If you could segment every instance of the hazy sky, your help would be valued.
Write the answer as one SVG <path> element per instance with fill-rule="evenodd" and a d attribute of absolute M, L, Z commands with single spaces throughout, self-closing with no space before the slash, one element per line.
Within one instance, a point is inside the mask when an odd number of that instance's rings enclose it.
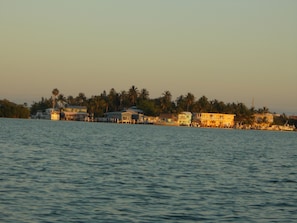
<path fill-rule="evenodd" d="M 113 88 L 117 91 L 128 90 L 133 84 L 139 89 L 146 88 L 150 93 L 151 98 L 160 97 L 165 90 L 170 91 L 174 99 L 189 92 L 195 95 L 197 99 L 204 95 L 210 100 L 217 99 L 226 102 L 243 102 L 250 108 L 253 99 L 256 108 L 266 106 L 272 111 L 297 114 L 297 0 L 146 0 L 105 0 L 50 0 L 46 1 L 36 0 L 0 0 L 0 99 L 4 98 L 18 103 L 38 101 L 43 97 L 49 98 L 53 88 L 57 88 L 66 96 L 77 96 L 79 92 L 84 92 L 88 98 Z"/>

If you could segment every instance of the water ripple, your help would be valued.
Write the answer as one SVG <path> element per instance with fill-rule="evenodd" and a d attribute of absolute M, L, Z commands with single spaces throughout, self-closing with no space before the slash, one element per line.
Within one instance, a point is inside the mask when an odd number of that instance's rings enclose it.
<path fill-rule="evenodd" d="M 0 177 L 0 222 L 7 222 L 199 222 L 295 222 L 297 218 L 297 160 L 296 151 L 292 145 L 296 145 L 296 135 L 289 133 L 186 128 L 136 125 L 113 125 L 98 123 L 64 122 L 53 122 L 30 120 L 0 120 L 0 124 L 5 127 L 0 129 L 0 157 L 1 162 Z"/>

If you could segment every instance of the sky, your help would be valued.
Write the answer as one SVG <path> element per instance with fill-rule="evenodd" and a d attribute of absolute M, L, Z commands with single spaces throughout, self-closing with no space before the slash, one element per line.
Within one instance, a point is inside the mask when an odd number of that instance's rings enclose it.
<path fill-rule="evenodd" d="M 150 98 L 160 97 L 165 91 L 169 90 L 174 101 L 178 96 L 193 93 L 197 99 L 204 95 L 210 100 L 216 99 L 226 103 L 241 102 L 251 107 L 253 102 L 256 108 L 268 107 L 271 112 L 297 114 L 297 0 L 291 0 L 174 0 L 151 0 L 147 1 L 133 0 L 110 0 L 106 1 L 96 0 L 52 0 L 48 1 L 32 0 L 0 0 L 0 99 L 6 99 L 18 103 L 40 101 L 41 97 L 49 98 L 53 89 L 57 88 L 66 96 L 76 96 L 81 92 L 87 96 L 98 95 L 113 88 L 118 92 L 129 89 L 133 85 L 139 89 L 146 88 L 150 94 Z"/>

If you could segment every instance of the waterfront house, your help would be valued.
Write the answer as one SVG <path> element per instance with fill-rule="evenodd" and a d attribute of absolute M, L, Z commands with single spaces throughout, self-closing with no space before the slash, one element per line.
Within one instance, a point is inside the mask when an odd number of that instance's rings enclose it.
<path fill-rule="evenodd" d="M 64 108 L 58 109 L 49 108 L 44 111 L 37 111 L 36 115 L 32 116 L 32 118 L 38 119 L 57 120 L 65 120 L 82 121 L 86 121 L 89 116 L 89 114 L 87 112 L 87 107 L 83 106 L 78 106 L 66 105 Z"/>
<path fill-rule="evenodd" d="M 134 106 L 132 107 L 131 107 L 122 111 L 109 112 L 105 113 L 105 120 L 108 122 L 123 123 L 127 123 L 129 124 L 134 123 L 132 124 L 139 123 L 144 123 L 145 121 L 145 117 L 142 110 L 139 109 Z"/>
<path fill-rule="evenodd" d="M 192 113 L 190 112 L 182 112 L 178 114 L 178 122 L 180 126 L 191 126 L 192 118 Z"/>
<path fill-rule="evenodd" d="M 132 114 L 131 112 L 123 111 L 117 111 L 113 112 L 109 112 L 105 113 L 105 117 L 107 122 L 122 123 L 132 123 Z"/>
<path fill-rule="evenodd" d="M 269 113 L 256 113 L 255 115 L 254 113 L 254 118 L 255 122 L 262 123 L 260 122 L 265 122 L 271 124 L 273 123 L 274 119 L 273 114 Z"/>
<path fill-rule="evenodd" d="M 50 113 L 50 120 L 56 120 L 54 121 L 60 120 L 60 111 L 54 110 L 53 109 Z"/>
<path fill-rule="evenodd" d="M 175 126 L 179 126 L 178 119 L 178 117 L 176 115 L 172 114 L 167 114 L 164 113 L 160 114 L 160 115 L 158 119 L 154 124 L 159 125 Z"/>
<path fill-rule="evenodd" d="M 135 106 L 131 106 L 133 107 L 128 108 L 126 111 L 131 113 L 132 119 L 132 123 L 136 123 L 141 124 L 145 123 L 145 118 L 143 110 L 139 109 Z"/>
<path fill-rule="evenodd" d="M 158 121 L 158 117 L 152 116 L 144 116 L 144 120 L 143 124 L 153 124 L 157 122 Z"/>
<path fill-rule="evenodd" d="M 234 120 L 235 114 L 231 114 L 215 113 L 195 113 L 193 116 L 193 122 L 198 124 L 199 126 L 204 127 L 208 127 L 227 128 L 232 128 L 234 125 Z"/>
<path fill-rule="evenodd" d="M 87 107 L 85 106 L 78 106 L 66 105 L 62 110 L 61 117 L 62 115 L 63 119 L 67 120 L 80 121 L 84 121 L 88 118 L 89 114 L 87 112 Z"/>
<path fill-rule="evenodd" d="M 34 119 L 38 119 L 55 120 L 60 120 L 60 113 L 59 111 L 52 108 L 48 108 L 43 111 L 39 110 L 37 112 L 34 116 L 31 117 Z"/>
<path fill-rule="evenodd" d="M 274 120 L 273 114 L 269 113 L 257 113 L 255 114 L 254 115 L 254 122 L 252 126 L 254 127 L 252 128 L 261 129 L 265 129 L 269 127 L 273 124 Z"/>

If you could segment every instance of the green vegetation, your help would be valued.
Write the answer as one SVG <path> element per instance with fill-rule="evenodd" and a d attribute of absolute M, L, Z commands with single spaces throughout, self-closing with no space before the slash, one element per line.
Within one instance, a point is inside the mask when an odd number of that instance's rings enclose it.
<path fill-rule="evenodd" d="M 35 114 L 39 110 L 43 110 L 47 108 L 63 106 L 65 104 L 84 106 L 88 107 L 88 112 L 94 114 L 95 117 L 102 117 L 105 112 L 118 111 L 132 106 L 136 106 L 144 111 L 145 114 L 151 116 L 157 116 L 163 113 L 171 113 L 176 114 L 182 111 L 199 112 L 208 112 L 219 113 L 236 114 L 235 121 L 239 122 L 243 124 L 248 124 L 252 122 L 254 113 L 257 112 L 254 108 L 249 108 L 242 103 L 226 103 L 216 100 L 208 100 L 207 96 L 202 96 L 198 99 L 190 92 L 185 95 L 181 95 L 174 101 L 170 92 L 167 90 L 159 97 L 152 100 L 149 96 L 149 91 L 145 88 L 140 90 L 135 86 L 133 85 L 126 91 L 117 92 L 114 88 L 111 88 L 108 93 L 104 90 L 100 95 L 95 95 L 90 98 L 87 98 L 84 93 L 79 93 L 77 97 L 70 96 L 66 97 L 62 94 L 59 91 L 56 87 L 52 92 L 53 96 L 50 99 L 42 98 L 40 102 L 34 102 L 31 108 L 31 114 Z M 260 112 L 268 112 L 267 108 L 257 110 Z"/>
<path fill-rule="evenodd" d="M 273 124 L 276 125 L 283 125 L 287 124 L 289 125 L 293 125 L 297 127 L 297 117 L 295 116 L 296 117 L 292 116 L 291 118 L 286 116 L 287 115 L 283 113 L 283 114 L 274 117 L 274 121 Z"/>
<path fill-rule="evenodd" d="M 13 118 L 29 118 L 30 112 L 26 105 L 18 105 L 5 99 L 4 100 L 0 100 L 0 117 Z"/>
<path fill-rule="evenodd" d="M 149 96 L 149 91 L 144 88 L 140 90 L 133 85 L 126 92 L 125 90 L 118 92 L 113 88 L 110 89 L 108 93 L 104 90 L 100 95 L 95 95 L 87 98 L 84 93 L 80 93 L 75 97 L 71 96 L 65 97 L 57 88 L 53 88 L 52 95 L 49 99 L 42 97 L 40 102 L 34 102 L 29 110 L 25 105 L 17 105 L 7 100 L 0 101 L 0 117 L 23 118 L 28 118 L 30 112 L 32 116 L 38 112 L 36 111 L 43 111 L 48 108 L 61 108 L 66 104 L 80 106 L 86 106 L 89 113 L 94 114 L 95 117 L 102 117 L 107 112 L 118 111 L 132 106 L 136 106 L 144 111 L 145 114 L 149 116 L 157 116 L 163 113 L 168 113 L 177 114 L 182 111 L 187 111 L 195 113 L 205 112 L 218 113 L 235 114 L 235 122 L 243 124 L 251 124 L 254 120 L 254 113 L 265 113 L 270 112 L 268 108 L 264 107 L 257 110 L 253 108 L 248 108 L 244 103 L 225 103 L 216 99 L 210 100 L 204 95 L 197 99 L 191 92 L 180 96 L 173 100 L 170 91 L 166 90 L 160 97 L 152 99 Z M 275 124 L 284 125 L 289 119 L 284 114 L 275 119 Z"/>
<path fill-rule="evenodd" d="M 46 110 L 44 109 L 51 108 L 53 106 L 53 102 L 52 99 L 47 99 L 42 97 L 41 99 L 42 100 L 38 102 L 34 102 L 31 107 L 30 110 L 31 115 L 36 114 L 38 110 L 43 111 Z"/>

